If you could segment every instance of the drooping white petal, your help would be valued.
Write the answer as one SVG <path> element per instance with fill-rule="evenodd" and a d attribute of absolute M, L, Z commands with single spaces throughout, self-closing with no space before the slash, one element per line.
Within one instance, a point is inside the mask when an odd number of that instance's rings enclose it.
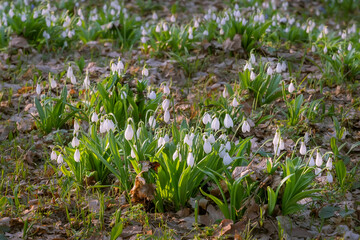
<path fill-rule="evenodd" d="M 323 161 L 320 151 L 318 149 L 316 156 L 316 161 L 315 159 L 316 166 L 320 167 L 321 165 L 322 167 Z"/>
<path fill-rule="evenodd" d="M 211 128 L 215 131 L 219 130 L 220 126 L 220 123 L 218 118 L 216 117 L 215 117 L 212 122 L 211 124 Z"/>
<path fill-rule="evenodd" d="M 305 155 L 306 153 L 307 152 L 305 143 L 303 141 L 301 142 L 300 153 L 301 155 Z"/>
<path fill-rule="evenodd" d="M 125 131 L 125 139 L 129 141 L 133 138 L 134 132 L 132 127 L 129 123 Z"/>
<path fill-rule="evenodd" d="M 226 114 L 224 121 L 224 124 L 225 128 L 229 128 L 233 127 L 233 121 L 230 116 L 229 114 Z"/>
<path fill-rule="evenodd" d="M 189 152 L 187 159 L 187 165 L 191 167 L 194 165 L 194 160 L 193 153 L 191 152 Z"/>
<path fill-rule="evenodd" d="M 52 160 L 56 160 L 58 156 L 57 155 L 55 151 L 53 150 L 51 153 L 50 159 Z"/>
<path fill-rule="evenodd" d="M 212 148 L 212 147 L 209 141 L 206 139 L 204 142 L 203 148 L 205 153 L 207 154 L 211 152 Z"/>
<path fill-rule="evenodd" d="M 326 164 L 326 168 L 329 170 L 332 170 L 333 166 L 332 158 L 329 157 L 329 158 Z"/>
<path fill-rule="evenodd" d="M 170 121 L 170 113 L 167 109 L 164 114 L 164 122 L 167 123 Z"/>
<path fill-rule="evenodd" d="M 74 154 L 74 159 L 76 162 L 80 162 L 80 153 L 79 149 L 76 149 L 75 153 Z"/>

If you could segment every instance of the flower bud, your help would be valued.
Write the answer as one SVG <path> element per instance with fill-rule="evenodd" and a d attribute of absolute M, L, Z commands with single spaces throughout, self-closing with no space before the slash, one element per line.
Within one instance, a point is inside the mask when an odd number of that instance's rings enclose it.
<path fill-rule="evenodd" d="M 41 88 L 40 84 L 37 84 L 36 88 L 36 92 L 38 96 L 39 95 L 41 94 Z"/>
<path fill-rule="evenodd" d="M 132 127 L 131 124 L 128 124 L 128 125 L 125 131 L 125 139 L 129 141 L 133 138 L 134 132 Z"/>
<path fill-rule="evenodd" d="M 233 121 L 230 116 L 229 114 L 226 114 L 224 121 L 224 124 L 225 128 L 229 128 L 233 127 Z"/>
<path fill-rule="evenodd" d="M 250 126 L 248 122 L 248 121 L 245 120 L 242 126 L 242 131 L 243 133 L 250 132 Z"/>
<path fill-rule="evenodd" d="M 306 148 L 305 143 L 303 141 L 301 142 L 300 153 L 301 155 L 305 155 L 307 151 Z"/>
<path fill-rule="evenodd" d="M 58 156 L 57 155 L 55 151 L 53 150 L 52 150 L 50 158 L 52 160 L 56 160 Z"/>
<path fill-rule="evenodd" d="M 149 99 L 154 100 L 156 97 L 156 93 L 153 91 L 151 91 L 149 95 L 148 94 Z"/>
<path fill-rule="evenodd" d="M 58 158 L 57 156 L 57 162 L 58 164 L 62 164 L 63 162 L 63 158 L 62 154 L 59 154 Z"/>
<path fill-rule="evenodd" d="M 211 124 L 211 128 L 216 131 L 219 130 L 220 126 L 220 123 L 218 118 L 216 117 L 215 117 L 212 122 Z"/>
<path fill-rule="evenodd" d="M 76 162 L 80 162 L 80 153 L 78 149 L 77 148 L 74 154 L 74 159 Z"/>
<path fill-rule="evenodd" d="M 315 162 L 317 164 L 315 165 L 319 167 L 323 164 L 323 160 L 321 154 L 319 150 L 317 150 L 316 158 Z"/>
<path fill-rule="evenodd" d="M 164 114 L 164 121 L 165 123 L 169 123 L 170 119 L 170 113 L 167 109 Z"/>
<path fill-rule="evenodd" d="M 207 154 L 211 152 L 212 148 L 212 147 L 209 141 L 206 139 L 204 142 L 203 148 L 205 153 Z"/>
<path fill-rule="evenodd" d="M 93 122 L 97 122 L 98 120 L 98 116 L 96 112 L 94 112 L 91 117 L 91 121 Z"/>
<path fill-rule="evenodd" d="M 191 167 L 194 165 L 194 158 L 192 152 L 189 152 L 187 159 L 187 165 Z"/>
<path fill-rule="evenodd" d="M 73 148 L 75 148 L 79 146 L 79 141 L 77 137 L 75 136 L 72 140 L 71 144 Z"/>

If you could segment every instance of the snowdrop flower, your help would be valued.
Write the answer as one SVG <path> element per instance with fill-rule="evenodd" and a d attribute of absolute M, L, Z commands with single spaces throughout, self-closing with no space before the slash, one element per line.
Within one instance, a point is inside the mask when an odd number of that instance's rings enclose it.
<path fill-rule="evenodd" d="M 158 148 L 160 148 L 165 145 L 166 142 L 164 138 L 163 137 L 159 137 L 158 142 Z"/>
<path fill-rule="evenodd" d="M 191 167 L 194 165 L 194 158 L 192 152 L 189 152 L 187 159 L 187 165 Z"/>
<path fill-rule="evenodd" d="M 352 50 L 352 45 L 353 44 L 349 43 L 347 50 L 350 51 Z"/>
<path fill-rule="evenodd" d="M 285 61 L 284 60 L 281 64 L 282 71 L 286 71 L 287 67 L 287 65 Z"/>
<path fill-rule="evenodd" d="M 164 111 L 168 110 L 168 109 L 170 105 L 170 100 L 169 99 L 165 99 L 162 103 L 162 107 Z"/>
<path fill-rule="evenodd" d="M 220 30 L 220 35 L 224 35 L 224 31 L 222 27 Z"/>
<path fill-rule="evenodd" d="M 98 120 L 98 116 L 96 112 L 94 112 L 91 117 L 91 121 L 93 122 L 97 122 Z"/>
<path fill-rule="evenodd" d="M 311 167 L 315 166 L 315 162 L 313 157 L 311 156 L 309 160 L 309 166 Z"/>
<path fill-rule="evenodd" d="M 211 133 L 208 139 L 208 140 L 211 144 L 215 143 L 216 140 L 215 139 L 214 135 L 212 134 Z"/>
<path fill-rule="evenodd" d="M 149 99 L 154 100 L 156 97 L 156 93 L 153 91 L 151 91 L 148 96 Z"/>
<path fill-rule="evenodd" d="M 285 149 L 285 145 L 284 144 L 283 138 L 280 138 L 279 149 L 280 150 L 284 150 Z"/>
<path fill-rule="evenodd" d="M 57 156 L 57 162 L 58 164 L 62 164 L 63 162 L 63 158 L 62 154 L 59 154 L 58 158 Z"/>
<path fill-rule="evenodd" d="M 176 20 L 175 16 L 173 14 L 170 19 L 170 21 L 174 23 Z"/>
<path fill-rule="evenodd" d="M 84 78 L 84 82 L 83 85 L 85 89 L 88 89 L 90 86 L 90 82 L 89 77 L 87 72 L 85 79 Z"/>
<path fill-rule="evenodd" d="M 209 34 L 207 30 L 206 29 L 203 33 L 204 36 L 208 36 L 208 34 Z"/>
<path fill-rule="evenodd" d="M 193 35 L 194 34 L 190 33 L 189 32 L 188 39 L 192 40 L 193 39 Z"/>
<path fill-rule="evenodd" d="M 214 131 L 215 131 L 219 130 L 220 126 L 220 123 L 218 118 L 216 117 L 212 120 L 211 127 Z"/>
<path fill-rule="evenodd" d="M 74 154 L 74 159 L 76 162 L 80 162 L 80 153 L 78 149 L 77 148 Z"/>
<path fill-rule="evenodd" d="M 282 67 L 279 61 L 276 66 L 276 71 L 277 73 L 281 73 L 282 71 Z"/>
<path fill-rule="evenodd" d="M 74 86 L 76 83 L 76 79 L 75 75 L 72 75 L 70 79 L 71 82 Z"/>
<path fill-rule="evenodd" d="M 301 155 L 305 155 L 307 151 L 306 149 L 306 145 L 305 145 L 304 141 L 301 142 L 300 153 Z"/>
<path fill-rule="evenodd" d="M 169 95 L 170 94 L 170 90 L 168 86 L 166 85 L 164 85 L 163 90 L 163 91 L 165 95 Z"/>
<path fill-rule="evenodd" d="M 225 145 L 225 149 L 228 151 L 232 150 L 231 149 L 231 145 L 230 141 L 227 141 Z"/>
<path fill-rule="evenodd" d="M 193 143 L 193 140 L 195 136 L 194 133 L 189 134 L 191 135 L 187 134 L 186 134 L 184 138 L 184 142 L 191 148 Z"/>
<path fill-rule="evenodd" d="M 43 37 L 47 40 L 51 39 L 50 38 L 50 35 L 45 31 L 43 33 Z"/>
<path fill-rule="evenodd" d="M 239 104 L 236 99 L 237 98 L 234 98 L 231 104 L 232 106 L 236 108 Z"/>
<path fill-rule="evenodd" d="M 72 140 L 71 144 L 73 148 L 75 148 L 79 146 L 79 139 L 75 136 Z"/>
<path fill-rule="evenodd" d="M 134 134 L 133 128 L 132 128 L 131 124 L 128 124 L 126 129 L 125 132 L 125 139 L 129 141 L 133 138 Z"/>
<path fill-rule="evenodd" d="M 158 18 L 157 14 L 156 13 L 155 11 L 152 16 L 153 21 L 154 20 L 157 20 Z"/>
<path fill-rule="evenodd" d="M 58 156 L 57 155 L 55 151 L 53 150 L 52 150 L 50 158 L 52 160 L 56 160 Z"/>
<path fill-rule="evenodd" d="M 313 52 L 317 52 L 316 51 L 315 45 L 312 45 L 311 51 Z"/>
<path fill-rule="evenodd" d="M 177 150 L 176 150 L 173 155 L 172 158 L 174 160 L 176 160 L 177 159 L 179 155 L 179 151 Z"/>
<path fill-rule="evenodd" d="M 194 22 L 194 28 L 198 28 L 199 27 L 199 23 L 196 19 Z"/>
<path fill-rule="evenodd" d="M 224 158 L 225 154 L 226 154 L 226 150 L 224 144 L 221 144 L 219 150 L 219 157 Z"/>
<path fill-rule="evenodd" d="M 321 174 L 321 168 L 317 168 L 319 167 L 315 168 L 315 175 L 318 176 Z"/>
<path fill-rule="evenodd" d="M 21 21 L 24 22 L 26 21 L 26 15 L 23 13 L 21 16 Z"/>
<path fill-rule="evenodd" d="M 168 31 L 168 27 L 166 23 L 164 21 L 162 28 L 163 26 L 163 31 L 167 32 Z"/>
<path fill-rule="evenodd" d="M 250 132 L 250 126 L 247 120 L 246 119 L 243 123 L 242 127 L 242 131 L 243 133 Z"/>
<path fill-rule="evenodd" d="M 148 120 L 149 125 L 151 128 L 155 128 L 156 124 L 156 120 L 155 120 L 154 116 L 150 116 L 149 118 L 149 122 Z"/>
<path fill-rule="evenodd" d="M 250 79 L 251 81 L 255 80 L 256 76 L 256 75 L 252 70 L 250 74 Z"/>
<path fill-rule="evenodd" d="M 233 121 L 230 116 L 229 114 L 226 114 L 224 121 L 224 124 L 225 128 L 229 128 L 233 127 Z"/>
<path fill-rule="evenodd" d="M 251 63 L 247 62 L 244 67 L 244 71 L 248 70 L 251 71 L 252 71 L 253 67 L 252 67 Z"/>
<path fill-rule="evenodd" d="M 280 132 L 277 128 L 273 141 L 274 146 L 275 145 L 279 144 L 280 138 Z"/>
<path fill-rule="evenodd" d="M 108 119 L 106 119 L 105 122 L 105 129 L 107 132 L 111 130 L 113 131 L 115 130 L 115 126 L 112 120 Z"/>
<path fill-rule="evenodd" d="M 144 67 L 142 71 L 142 75 L 146 77 L 150 74 L 149 73 L 148 69 Z"/>
<path fill-rule="evenodd" d="M 164 122 L 167 123 L 170 121 L 170 114 L 168 110 L 166 110 L 164 114 Z"/>
<path fill-rule="evenodd" d="M 134 158 L 135 160 L 136 156 L 136 155 L 132 147 L 131 149 L 131 155 L 130 153 L 131 158 Z M 135 147 L 135 146 L 134 145 L 134 147 Z"/>
<path fill-rule="evenodd" d="M 105 121 L 104 121 L 100 123 L 100 133 L 105 133 L 106 132 L 105 125 Z"/>
<path fill-rule="evenodd" d="M 226 98 L 229 96 L 226 86 L 225 86 L 223 91 L 222 94 L 223 97 Z"/>
<path fill-rule="evenodd" d="M 329 158 L 326 164 L 326 168 L 329 170 L 332 170 L 333 167 L 332 158 L 329 157 Z"/>
<path fill-rule="evenodd" d="M 74 123 L 74 131 L 77 132 L 79 131 L 80 126 L 78 122 L 78 121 L 75 120 Z"/>
<path fill-rule="evenodd" d="M 224 158 L 223 156 L 223 161 L 224 165 L 228 165 L 232 163 L 231 162 L 234 160 L 230 157 L 229 153 L 225 153 Z"/>
<path fill-rule="evenodd" d="M 315 162 L 317 164 L 315 165 L 319 167 L 323 164 L 323 160 L 321 154 L 319 150 L 317 150 L 316 158 Z"/>
<path fill-rule="evenodd" d="M 69 66 L 67 72 L 67 78 L 71 79 L 70 78 L 75 74 L 73 74 L 73 70 L 71 66 Z"/>
<path fill-rule="evenodd" d="M 332 183 L 333 181 L 333 177 L 331 173 L 329 172 L 327 172 L 327 179 L 328 183 Z"/>
<path fill-rule="evenodd" d="M 36 92 L 38 96 L 39 95 L 41 94 L 41 88 L 40 84 L 37 84 L 36 88 Z"/>
<path fill-rule="evenodd" d="M 211 123 L 212 120 L 210 115 L 207 113 L 205 113 L 202 119 L 202 121 L 206 126 L 207 123 Z"/>
<path fill-rule="evenodd" d="M 326 45 L 323 50 L 324 54 L 327 54 L 328 49 L 327 49 Z"/>
<path fill-rule="evenodd" d="M 12 8 L 11 8 L 9 12 L 10 19 L 11 18 L 13 18 L 14 14 L 14 12 Z"/>
<path fill-rule="evenodd" d="M 273 73 L 273 69 L 269 66 L 267 69 L 267 75 L 271 76 Z"/>
<path fill-rule="evenodd" d="M 211 152 L 212 148 L 212 147 L 209 141 L 206 139 L 204 142 L 203 148 L 205 153 L 207 154 Z"/>
<path fill-rule="evenodd" d="M 289 85 L 288 90 L 290 93 L 294 92 L 295 91 L 295 87 L 293 83 L 291 82 Z"/>
<path fill-rule="evenodd" d="M 256 59 L 254 54 L 251 53 L 250 58 L 250 62 L 251 64 L 255 64 L 256 63 Z"/>

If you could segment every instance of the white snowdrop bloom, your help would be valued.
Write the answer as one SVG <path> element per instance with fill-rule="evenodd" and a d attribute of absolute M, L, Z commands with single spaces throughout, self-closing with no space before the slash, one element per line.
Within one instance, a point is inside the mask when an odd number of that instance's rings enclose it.
<path fill-rule="evenodd" d="M 212 134 L 211 133 L 208 139 L 208 140 L 211 144 L 215 143 L 216 140 L 215 139 L 214 135 Z"/>
<path fill-rule="evenodd" d="M 63 158 L 62 154 L 59 154 L 58 158 L 57 156 L 57 162 L 58 164 L 62 164 L 63 162 Z"/>
<path fill-rule="evenodd" d="M 139 139 L 141 132 L 141 128 L 138 128 L 136 132 L 137 139 L 138 137 Z"/>
<path fill-rule="evenodd" d="M 26 16 L 24 12 L 21 16 L 21 21 L 24 22 L 26 21 Z"/>
<path fill-rule="evenodd" d="M 349 43 L 347 50 L 350 51 L 352 50 L 352 45 L 353 44 Z"/>
<path fill-rule="evenodd" d="M 305 145 L 304 141 L 301 142 L 300 153 L 301 155 L 305 155 L 307 151 L 306 149 L 306 145 Z"/>
<path fill-rule="evenodd" d="M 43 33 L 43 37 L 47 40 L 51 39 L 50 38 L 50 35 L 45 31 Z"/>
<path fill-rule="evenodd" d="M 173 14 L 170 19 L 170 20 L 172 23 L 176 22 L 176 18 Z"/>
<path fill-rule="evenodd" d="M 167 109 L 164 113 L 164 121 L 165 123 L 169 123 L 170 119 L 170 113 Z"/>
<path fill-rule="evenodd" d="M 333 166 L 332 158 L 330 156 L 326 164 L 326 168 L 329 170 L 332 170 Z"/>
<path fill-rule="evenodd" d="M 194 22 L 194 28 L 198 28 L 199 27 L 199 23 L 196 19 Z"/>
<path fill-rule="evenodd" d="M 164 85 L 163 90 L 163 91 L 165 95 L 169 95 L 170 94 L 170 90 L 168 86 L 166 85 Z"/>
<path fill-rule="evenodd" d="M 212 147 L 209 141 L 206 139 L 204 142 L 203 148 L 205 153 L 207 154 L 211 152 L 212 148 Z"/>
<path fill-rule="evenodd" d="M 315 168 L 315 174 L 316 176 L 320 176 L 321 174 L 321 168 L 317 168 L 319 167 Z"/>
<path fill-rule="evenodd" d="M 10 9 L 8 15 L 9 13 L 10 18 L 13 18 L 14 14 L 14 12 L 12 8 Z"/>
<path fill-rule="evenodd" d="M 317 150 L 316 158 L 315 162 L 317 167 L 318 165 L 318 167 L 322 166 L 323 162 L 323 160 L 321 154 L 319 150 Z"/>
<path fill-rule="evenodd" d="M 315 162 L 313 156 L 311 156 L 309 160 L 309 165 L 308 163 L 309 167 L 311 167 L 315 166 Z"/>
<path fill-rule="evenodd" d="M 142 75 L 146 77 L 150 74 L 149 73 L 148 69 L 144 67 L 142 71 Z"/>
<path fill-rule="evenodd" d="M 162 103 L 162 107 L 164 111 L 169 109 L 170 104 L 170 100 L 168 99 L 164 99 L 164 101 Z"/>
<path fill-rule="evenodd" d="M 224 35 L 224 31 L 222 27 L 220 30 L 220 35 Z"/>
<path fill-rule="evenodd" d="M 256 64 L 256 59 L 255 55 L 251 53 L 250 58 L 250 63 L 252 64 Z"/>
<path fill-rule="evenodd" d="M 328 171 L 327 174 L 327 179 L 328 183 L 333 183 L 333 177 L 331 173 L 331 172 Z"/>
<path fill-rule="evenodd" d="M 58 156 L 57 155 L 55 151 L 53 149 L 50 156 L 51 161 L 52 160 L 56 160 Z"/>
<path fill-rule="evenodd" d="M 125 67 L 122 61 L 119 60 L 117 64 L 117 72 L 120 74 L 122 70 L 124 70 Z"/>
<path fill-rule="evenodd" d="M 148 124 L 149 122 L 149 126 L 152 128 L 155 128 L 156 124 L 156 118 L 155 120 L 154 116 L 150 116 L 149 119 Z"/>
<path fill-rule="evenodd" d="M 100 133 L 105 133 L 106 131 L 106 127 L 105 126 L 106 120 L 100 123 Z"/>
<path fill-rule="evenodd" d="M 141 36 L 141 43 L 145 44 L 147 42 L 147 38 L 143 36 L 142 38 Z"/>
<path fill-rule="evenodd" d="M 75 153 L 74 154 L 74 159 L 76 162 L 80 162 L 80 153 L 79 149 L 76 149 Z"/>
<path fill-rule="evenodd" d="M 152 100 L 156 99 L 156 93 L 153 91 L 151 91 L 148 96 L 148 98 Z"/>
<path fill-rule="evenodd" d="M 40 84 L 37 84 L 36 88 L 36 92 L 38 96 L 39 95 L 41 94 L 41 88 Z"/>
<path fill-rule="evenodd" d="M 164 21 L 162 28 L 163 26 L 163 31 L 167 32 L 168 30 L 168 26 Z"/>
<path fill-rule="evenodd" d="M 67 72 L 67 78 L 71 79 L 70 78 L 75 74 L 73 74 L 73 70 L 71 66 L 69 66 Z"/>
<path fill-rule="evenodd" d="M 280 150 L 284 150 L 285 149 L 285 145 L 284 144 L 283 138 L 280 138 L 279 149 Z"/>
<path fill-rule="evenodd" d="M 194 165 L 194 160 L 193 153 L 191 152 L 189 152 L 187 159 L 187 165 L 191 167 Z"/>
<path fill-rule="evenodd" d="M 98 120 L 98 116 L 96 112 L 94 112 L 91 117 L 91 121 L 93 122 L 97 122 Z"/>
<path fill-rule="evenodd" d="M 176 160 L 177 159 L 179 155 L 179 151 L 177 150 L 176 150 L 173 155 L 172 158 L 174 160 Z"/>
<path fill-rule="evenodd" d="M 38 18 L 38 13 L 39 15 L 38 11 L 34 11 L 33 17 L 34 19 Z"/>
<path fill-rule="evenodd" d="M 253 68 L 251 63 L 247 62 L 246 63 L 244 67 L 244 71 L 246 71 L 247 70 L 252 71 Z"/>
<path fill-rule="evenodd" d="M 281 64 L 281 68 L 283 72 L 287 70 L 287 66 L 286 61 L 283 61 Z"/>
<path fill-rule="evenodd" d="M 226 152 L 226 150 L 224 144 L 221 144 L 219 150 L 219 157 L 223 158 L 225 156 Z"/>
<path fill-rule="evenodd" d="M 342 39 L 346 39 L 347 35 L 346 37 L 346 32 L 342 32 L 341 37 Z"/>
<path fill-rule="evenodd" d="M 229 153 L 225 153 L 224 158 L 223 156 L 223 161 L 224 165 L 228 165 L 232 163 L 233 159 L 230 157 Z"/>
<path fill-rule="evenodd" d="M 316 51 L 315 45 L 312 45 L 311 51 L 313 52 L 317 52 Z"/>
<path fill-rule="evenodd" d="M 80 143 L 79 144 L 79 139 L 75 136 L 72 140 L 71 144 L 73 148 L 74 148 L 78 147 Z"/>
<path fill-rule="evenodd" d="M 282 67 L 279 61 L 276 66 L 276 71 L 277 73 L 281 73 L 282 71 Z"/>
<path fill-rule="evenodd" d="M 222 94 L 223 97 L 226 98 L 229 96 L 227 89 L 227 87 L 225 86 L 223 91 Z"/>
<path fill-rule="evenodd" d="M 75 85 L 77 83 L 76 78 L 73 74 L 70 79 L 72 84 Z"/>
<path fill-rule="evenodd" d="M 250 74 L 250 79 L 251 81 L 255 80 L 256 76 L 256 75 L 252 70 Z"/>
<path fill-rule="evenodd" d="M 295 91 L 295 87 L 293 83 L 292 82 L 289 84 L 288 90 L 291 94 L 292 93 Z"/>
<path fill-rule="evenodd" d="M 231 149 L 231 145 L 230 141 L 227 141 L 225 145 L 225 149 L 228 151 L 232 150 Z"/>
<path fill-rule="evenodd" d="M 233 121 L 229 114 L 226 114 L 224 121 L 224 124 L 225 128 L 229 128 L 233 127 Z"/>
<path fill-rule="evenodd" d="M 250 132 L 250 126 L 247 120 L 245 120 L 242 125 L 242 131 L 243 133 Z"/>
<path fill-rule="evenodd" d="M 166 144 L 164 143 L 166 143 L 164 138 L 163 137 L 159 137 L 158 142 L 158 143 L 157 147 L 160 148 Z"/>
<path fill-rule="evenodd" d="M 90 85 L 90 80 L 88 74 L 86 74 L 86 77 L 85 77 L 83 85 L 85 89 L 89 89 Z"/>
<path fill-rule="evenodd" d="M 204 36 L 208 36 L 209 34 L 207 30 L 206 29 L 203 33 Z"/>
<path fill-rule="evenodd" d="M 168 143 L 170 140 L 169 135 L 167 134 L 165 134 L 164 139 L 165 143 Z"/>
<path fill-rule="evenodd" d="M 133 138 L 134 134 L 133 128 L 132 128 L 131 124 L 128 124 L 126 129 L 125 132 L 125 139 L 129 141 Z"/>
<path fill-rule="evenodd" d="M 79 131 L 80 127 L 80 126 L 77 120 L 75 120 L 74 123 L 74 131 L 77 132 Z"/>
<path fill-rule="evenodd" d="M 112 120 L 108 119 L 106 121 L 105 128 L 107 132 L 111 130 L 114 131 L 115 130 L 115 126 Z"/>
<path fill-rule="evenodd" d="M 267 69 L 267 75 L 271 76 L 273 73 L 273 69 L 269 66 Z"/>
<path fill-rule="evenodd" d="M 192 40 L 193 38 L 193 34 L 191 32 L 188 37 L 188 39 Z"/>
<path fill-rule="evenodd" d="M 221 134 L 219 137 L 219 139 L 226 140 L 227 139 L 227 135 L 225 134 Z"/>
<path fill-rule="evenodd" d="M 280 149 L 279 144 L 280 142 L 276 144 L 274 144 L 274 152 L 275 156 L 278 156 L 279 155 L 281 150 Z"/>
<path fill-rule="evenodd" d="M 157 14 L 155 13 L 157 12 L 153 12 L 152 18 L 153 20 L 157 20 L 158 18 Z"/>
<path fill-rule="evenodd" d="M 325 46 L 323 50 L 324 54 L 327 54 L 328 48 L 327 50 L 327 46 Z"/>
<path fill-rule="evenodd" d="M 136 156 L 136 155 L 132 147 L 131 149 L 131 153 L 130 154 L 131 158 L 134 158 L 135 160 Z M 135 146 L 134 145 L 134 147 L 135 147 Z"/>
<path fill-rule="evenodd" d="M 117 70 L 117 65 L 114 63 L 112 63 L 110 68 L 113 73 L 115 73 Z"/>
<path fill-rule="evenodd" d="M 220 126 L 220 123 L 218 118 L 216 117 L 212 120 L 211 127 L 214 131 L 215 131 L 219 130 Z"/>
<path fill-rule="evenodd" d="M 276 131 L 273 141 L 274 146 L 275 144 L 279 144 L 280 140 L 280 132 L 281 131 L 277 130 Z"/>
<path fill-rule="evenodd" d="M 237 98 L 234 98 L 231 104 L 232 106 L 236 108 L 239 104 L 236 99 Z"/>

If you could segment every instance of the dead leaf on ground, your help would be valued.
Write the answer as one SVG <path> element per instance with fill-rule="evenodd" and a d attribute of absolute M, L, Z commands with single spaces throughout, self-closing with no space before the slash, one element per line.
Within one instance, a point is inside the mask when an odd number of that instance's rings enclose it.
<path fill-rule="evenodd" d="M 142 177 L 142 173 L 144 172 L 140 172 L 136 177 L 134 186 L 131 190 L 130 193 L 131 197 L 131 201 L 134 203 L 143 203 L 147 201 L 152 201 L 154 198 L 155 188 L 156 188 L 155 184 L 150 184 L 146 183 L 146 180 Z"/>

